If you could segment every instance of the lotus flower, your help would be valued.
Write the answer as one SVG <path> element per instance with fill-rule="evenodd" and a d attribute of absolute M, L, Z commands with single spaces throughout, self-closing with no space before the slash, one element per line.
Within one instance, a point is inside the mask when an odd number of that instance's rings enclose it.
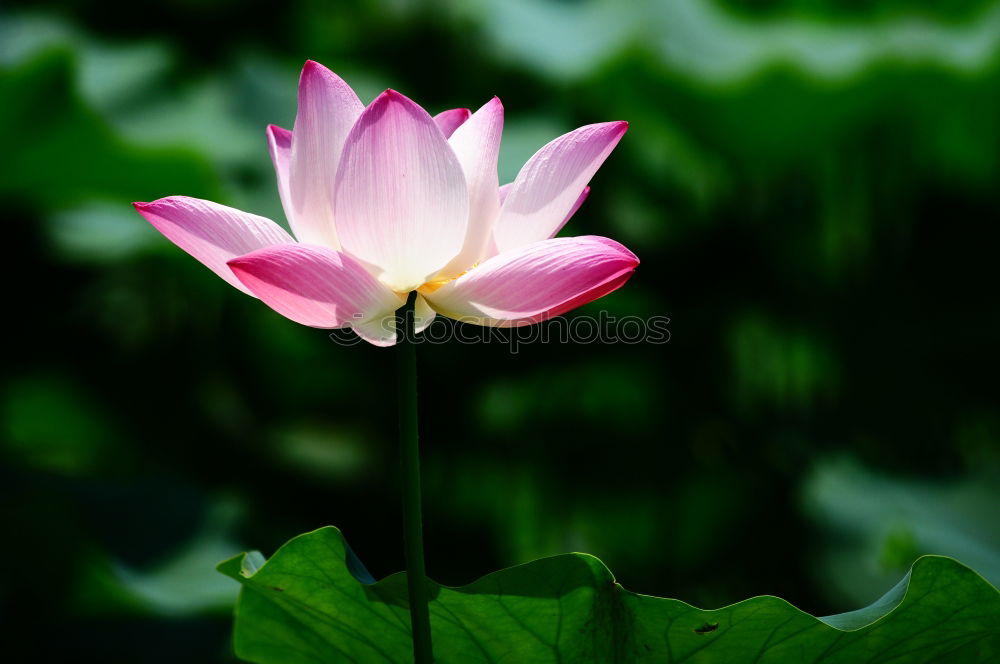
<path fill-rule="evenodd" d="M 628 128 L 624 121 L 583 126 L 546 144 L 525 164 L 513 183 L 499 187 L 497 165 L 504 109 L 496 97 L 474 113 L 466 109 L 449 110 L 432 117 L 420 106 L 397 91 L 387 90 L 366 107 L 340 77 L 316 62 L 306 62 L 299 81 L 298 108 L 293 131 L 269 125 L 267 138 L 282 204 L 293 235 L 271 220 L 208 201 L 178 195 L 133 205 L 164 236 L 238 289 L 256 297 L 288 319 L 317 328 L 349 327 L 372 344 L 387 346 L 396 343 L 395 312 L 415 289 L 415 327 L 421 331 L 438 314 L 481 325 L 516 326 L 540 322 L 614 291 L 630 277 L 639 260 L 617 241 L 595 236 L 554 238 L 588 195 L 588 183 Z"/>

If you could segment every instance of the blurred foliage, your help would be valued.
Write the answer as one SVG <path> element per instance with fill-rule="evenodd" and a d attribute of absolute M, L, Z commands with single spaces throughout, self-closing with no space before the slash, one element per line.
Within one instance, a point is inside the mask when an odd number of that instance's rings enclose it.
<path fill-rule="evenodd" d="M 340 526 L 378 578 L 401 568 L 392 357 L 378 348 L 336 346 L 320 331 L 296 326 L 228 287 L 149 228 L 127 204 L 173 194 L 205 197 L 283 221 L 263 136 L 266 123 L 292 126 L 298 68 L 310 57 L 341 73 L 366 101 L 391 84 L 435 111 L 501 96 L 507 110 L 500 179 L 508 183 L 531 152 L 560 133 L 591 121 L 627 119 L 632 129 L 594 181 L 592 194 L 565 232 L 609 235 L 629 245 L 644 261 L 629 286 L 580 312 L 670 317 L 671 341 L 666 345 L 534 344 L 513 355 L 504 343 L 420 347 L 429 574 L 457 586 L 500 567 L 574 549 L 595 554 L 631 589 L 715 607 L 756 594 L 776 594 L 817 615 L 874 601 L 919 553 L 952 553 L 996 581 L 997 533 L 990 515 L 1000 500 L 1000 440 L 995 253 L 1000 192 L 1000 3 L 971 1 L 922 5 L 805 0 L 637 2 L 528 0 L 287 4 L 163 0 L 114 8 L 81 0 L 13 1 L 0 10 L 0 189 L 7 246 L 8 353 L 0 386 L 1 526 L 21 543 L 0 554 L 8 569 L 45 569 L 0 583 L 0 614 L 36 660 L 231 662 L 225 588 L 205 575 L 206 560 L 253 547 L 269 553 L 292 536 L 328 523 Z M 200 587 L 199 601 L 180 601 L 186 582 Z"/>
<path fill-rule="evenodd" d="M 819 522 L 827 524 L 823 549 L 816 552 L 817 570 L 839 580 L 838 587 L 832 590 L 852 601 L 864 600 L 872 587 L 889 582 L 907 568 L 915 557 L 931 551 L 963 560 L 994 584 L 1000 583 L 1000 525 L 994 517 L 997 505 L 997 488 L 995 475 L 974 472 L 959 480 L 895 478 L 868 470 L 849 459 L 829 459 L 817 464 L 803 485 L 804 504 L 808 512 Z"/>

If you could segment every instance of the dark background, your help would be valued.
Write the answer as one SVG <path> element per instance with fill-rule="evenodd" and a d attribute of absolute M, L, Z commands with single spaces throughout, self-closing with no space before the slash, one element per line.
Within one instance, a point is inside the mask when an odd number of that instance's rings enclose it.
<path fill-rule="evenodd" d="M 399 89 L 433 112 L 501 97 L 507 109 L 501 183 L 547 140 L 584 123 L 625 119 L 632 128 L 594 181 L 591 196 L 563 233 L 608 235 L 631 247 L 643 262 L 627 287 L 570 315 L 669 316 L 669 344 L 523 344 L 514 355 L 505 343 L 420 347 L 428 569 L 433 579 L 457 586 L 500 567 L 570 550 L 594 553 L 628 589 L 714 608 L 758 594 L 775 594 L 816 615 L 867 605 L 895 583 L 920 553 L 947 553 L 1000 582 L 997 254 L 1000 226 L 1000 4 L 972 0 L 937 5 L 810 0 L 634 2 L 411 2 L 378 0 L 350 4 L 158 1 L 117 8 L 92 2 L 8 2 L 0 15 L 0 171 L 6 348 L 0 389 L 1 613 L 10 661 L 226 662 L 235 584 L 213 571 L 215 562 L 248 548 L 272 552 L 290 537 L 327 524 L 339 526 L 376 578 L 402 569 L 392 351 L 362 345 L 339 347 L 324 332 L 295 325 L 233 289 L 153 231 L 128 204 L 178 194 L 207 198 L 284 222 L 264 138 L 265 124 L 293 125 L 297 71 L 311 57 L 342 75 L 367 103 L 386 86 Z"/>

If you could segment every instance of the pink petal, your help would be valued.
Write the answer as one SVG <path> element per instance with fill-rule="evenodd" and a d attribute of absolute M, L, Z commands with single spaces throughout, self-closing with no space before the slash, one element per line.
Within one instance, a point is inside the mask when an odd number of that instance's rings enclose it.
<path fill-rule="evenodd" d="M 497 163 L 503 124 L 503 107 L 499 99 L 495 97 L 481 108 L 450 137 L 449 143 L 463 169 L 468 186 L 470 205 L 469 221 L 462 250 L 441 272 L 444 277 L 457 276 L 484 257 L 490 240 L 493 226 L 500 209 Z"/>
<path fill-rule="evenodd" d="M 362 324 L 373 319 L 380 319 L 404 304 L 403 300 L 370 275 L 366 269 L 350 256 L 325 247 L 303 244 L 287 244 L 267 247 L 230 260 L 228 264 L 232 271 L 249 290 L 278 313 L 300 324 L 321 328 L 336 328 L 346 325 Z"/>
<path fill-rule="evenodd" d="M 591 188 L 588 186 L 585 187 L 569 212 L 563 220 L 551 234 L 550 237 L 555 237 L 558 233 L 575 214 L 577 212 L 589 195 Z"/>
<path fill-rule="evenodd" d="M 539 322 L 560 314 L 613 291 L 627 281 L 638 264 L 638 259 L 625 247 L 610 239 L 594 236 L 583 236 L 542 240 L 493 257 L 435 291 L 424 295 L 435 310 L 450 317 L 479 324 L 509 327 Z"/>
<path fill-rule="evenodd" d="M 133 203 L 135 209 L 167 238 L 235 287 L 249 294 L 249 290 L 236 278 L 226 264 L 230 259 L 270 245 L 294 243 L 294 239 L 282 228 L 269 219 L 204 200 L 180 196 L 172 196 L 148 203 Z"/>
<path fill-rule="evenodd" d="M 552 141 L 537 152 L 522 168 L 507 195 L 494 230 L 494 237 L 500 252 L 550 237 L 559 229 L 573 209 L 587 184 L 616 145 L 628 127 L 626 122 L 609 122 L 582 127 Z"/>
<path fill-rule="evenodd" d="M 344 250 L 371 266 L 393 290 L 404 292 L 417 288 L 458 254 L 462 247 L 468 220 L 469 195 L 461 165 L 431 117 L 419 106 L 398 92 L 388 90 L 375 99 L 363 113 L 347 138 L 334 189 L 334 209 L 338 235 Z"/>
<path fill-rule="evenodd" d="M 364 107 L 354 92 L 340 77 L 316 62 L 306 61 L 300 77 L 298 99 L 298 110 L 293 131 L 290 164 L 290 178 L 291 210 L 286 206 L 290 225 L 298 240 L 337 248 L 338 244 L 332 216 L 331 201 L 333 183 L 345 139 Z"/>
<path fill-rule="evenodd" d="M 433 119 L 446 138 L 450 138 L 459 126 L 460 126 L 470 118 L 471 114 L 470 110 L 465 108 L 457 108 L 444 111 L 434 116 Z"/>
<path fill-rule="evenodd" d="M 292 132 L 272 124 L 267 127 L 267 138 L 269 150 L 276 175 L 279 194 L 287 219 L 291 219 L 293 215 L 293 210 L 289 185 L 292 138 Z"/>

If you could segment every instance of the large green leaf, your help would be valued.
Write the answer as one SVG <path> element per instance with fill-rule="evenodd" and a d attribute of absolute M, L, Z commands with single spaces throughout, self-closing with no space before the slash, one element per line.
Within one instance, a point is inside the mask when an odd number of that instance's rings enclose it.
<path fill-rule="evenodd" d="M 901 582 L 877 602 L 859 611 L 823 618 L 814 617 L 775 597 L 757 597 L 717 610 L 700 610 L 680 601 L 640 595 L 623 589 L 599 560 L 586 554 L 565 554 L 502 570 L 461 588 L 433 585 L 430 609 L 436 659 L 440 663 L 502 662 L 512 664 L 548 662 L 608 664 L 614 662 L 761 663 L 1000 662 L 1000 592 L 971 570 L 949 558 L 930 556 L 919 559 Z M 258 553 L 243 554 L 221 563 L 218 570 L 244 584 L 236 610 L 235 647 L 238 657 L 262 664 L 313 664 L 325 662 L 411 662 L 405 574 L 399 573 L 375 583 L 335 528 L 328 527 L 292 539 L 267 561 Z"/>

